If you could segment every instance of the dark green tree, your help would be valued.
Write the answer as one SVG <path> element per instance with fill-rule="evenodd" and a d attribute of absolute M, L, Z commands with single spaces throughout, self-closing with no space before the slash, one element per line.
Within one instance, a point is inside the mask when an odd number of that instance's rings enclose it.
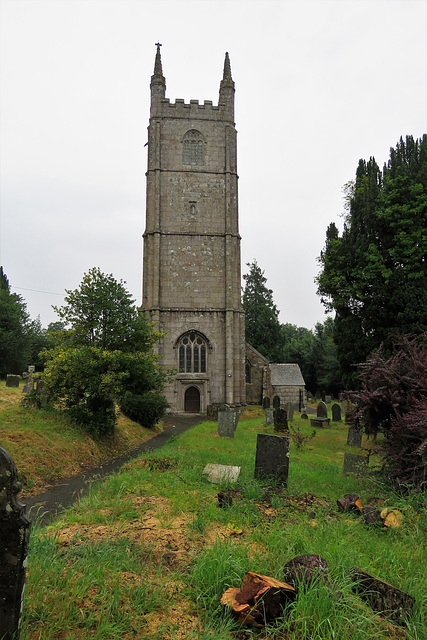
<path fill-rule="evenodd" d="M 26 309 L 26 305 L 21 296 L 11 292 L 9 282 L 3 270 L 0 266 L 0 377 L 5 378 L 8 373 L 21 374 L 28 366 L 31 353 L 30 324 L 30 319 Z"/>
<path fill-rule="evenodd" d="M 255 260 L 251 263 L 246 263 L 250 271 L 243 276 L 245 283 L 243 294 L 243 308 L 245 312 L 246 341 L 272 362 L 280 362 L 282 354 L 282 337 L 277 307 L 274 303 L 272 290 L 267 287 L 267 279 Z"/>
<path fill-rule="evenodd" d="M 43 377 L 47 394 L 54 398 L 75 421 L 94 434 L 100 435 L 113 431 L 116 420 L 116 401 L 124 413 L 146 427 L 152 427 L 164 413 L 167 403 L 161 392 L 165 376 L 158 366 L 151 348 L 161 335 L 140 314 L 122 281 L 118 282 L 110 275 L 102 274 L 99 269 L 91 269 L 84 277 L 80 287 L 73 291 L 67 291 L 66 305 L 57 310 L 62 320 L 62 324 L 57 324 L 51 329 L 52 347 L 43 351 L 47 364 Z"/>
<path fill-rule="evenodd" d="M 333 223 L 328 227 L 325 247 L 320 256 L 321 270 L 317 278 L 318 292 L 327 308 L 335 311 L 334 339 L 346 386 L 352 386 L 356 380 L 354 365 L 364 361 L 370 352 L 383 344 L 386 353 L 391 351 L 393 334 L 419 333 L 427 327 L 427 134 L 418 141 L 409 136 L 390 151 L 390 159 L 381 172 L 373 157 L 367 162 L 360 160 L 355 179 L 348 193 L 348 209 L 341 237 Z"/>

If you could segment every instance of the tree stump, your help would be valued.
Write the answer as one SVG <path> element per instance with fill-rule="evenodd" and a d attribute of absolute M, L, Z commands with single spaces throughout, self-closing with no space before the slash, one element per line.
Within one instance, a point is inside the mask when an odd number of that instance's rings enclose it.
<path fill-rule="evenodd" d="M 231 608 L 232 614 L 241 624 L 250 625 L 263 626 L 270 621 L 280 616 L 285 606 L 295 599 L 295 589 L 290 585 L 279 581 L 273 578 L 252 572 L 247 572 L 243 580 L 241 588 L 229 588 L 223 595 L 221 599 L 221 604 Z"/>

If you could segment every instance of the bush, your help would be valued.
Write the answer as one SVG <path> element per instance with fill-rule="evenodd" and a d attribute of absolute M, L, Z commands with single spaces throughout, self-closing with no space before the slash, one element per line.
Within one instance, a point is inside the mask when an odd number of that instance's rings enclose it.
<path fill-rule="evenodd" d="M 154 427 L 158 421 L 162 418 L 168 405 L 166 398 L 155 392 L 148 392 L 142 395 L 138 395 L 127 390 L 120 400 L 120 408 L 124 415 L 143 426 L 150 429 Z"/>
<path fill-rule="evenodd" d="M 381 430 L 385 435 L 385 466 L 390 479 L 400 484 L 410 483 L 419 488 L 424 486 L 427 460 L 427 333 L 423 332 L 420 336 L 409 336 L 395 337 L 392 356 L 386 359 L 382 347 L 368 359 L 366 363 L 359 365 L 359 371 L 363 386 L 359 392 L 350 392 L 346 394 L 357 406 L 356 416 L 363 420 L 366 433 L 375 435 Z"/>

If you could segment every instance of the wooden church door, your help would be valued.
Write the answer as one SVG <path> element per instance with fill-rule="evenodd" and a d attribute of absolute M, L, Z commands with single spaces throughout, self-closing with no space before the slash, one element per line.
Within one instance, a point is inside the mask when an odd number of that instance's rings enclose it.
<path fill-rule="evenodd" d="M 189 412 L 200 413 L 200 394 L 199 390 L 195 387 L 189 387 L 185 392 L 184 404 L 184 408 L 185 412 Z"/>

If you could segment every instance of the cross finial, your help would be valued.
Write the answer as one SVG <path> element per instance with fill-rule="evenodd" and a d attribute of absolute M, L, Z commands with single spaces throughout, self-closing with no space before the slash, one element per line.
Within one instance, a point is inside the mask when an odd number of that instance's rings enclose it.
<path fill-rule="evenodd" d="M 162 46 L 162 44 L 158 42 L 159 43 L 155 43 L 155 46 L 159 47 L 158 48 Z"/>

